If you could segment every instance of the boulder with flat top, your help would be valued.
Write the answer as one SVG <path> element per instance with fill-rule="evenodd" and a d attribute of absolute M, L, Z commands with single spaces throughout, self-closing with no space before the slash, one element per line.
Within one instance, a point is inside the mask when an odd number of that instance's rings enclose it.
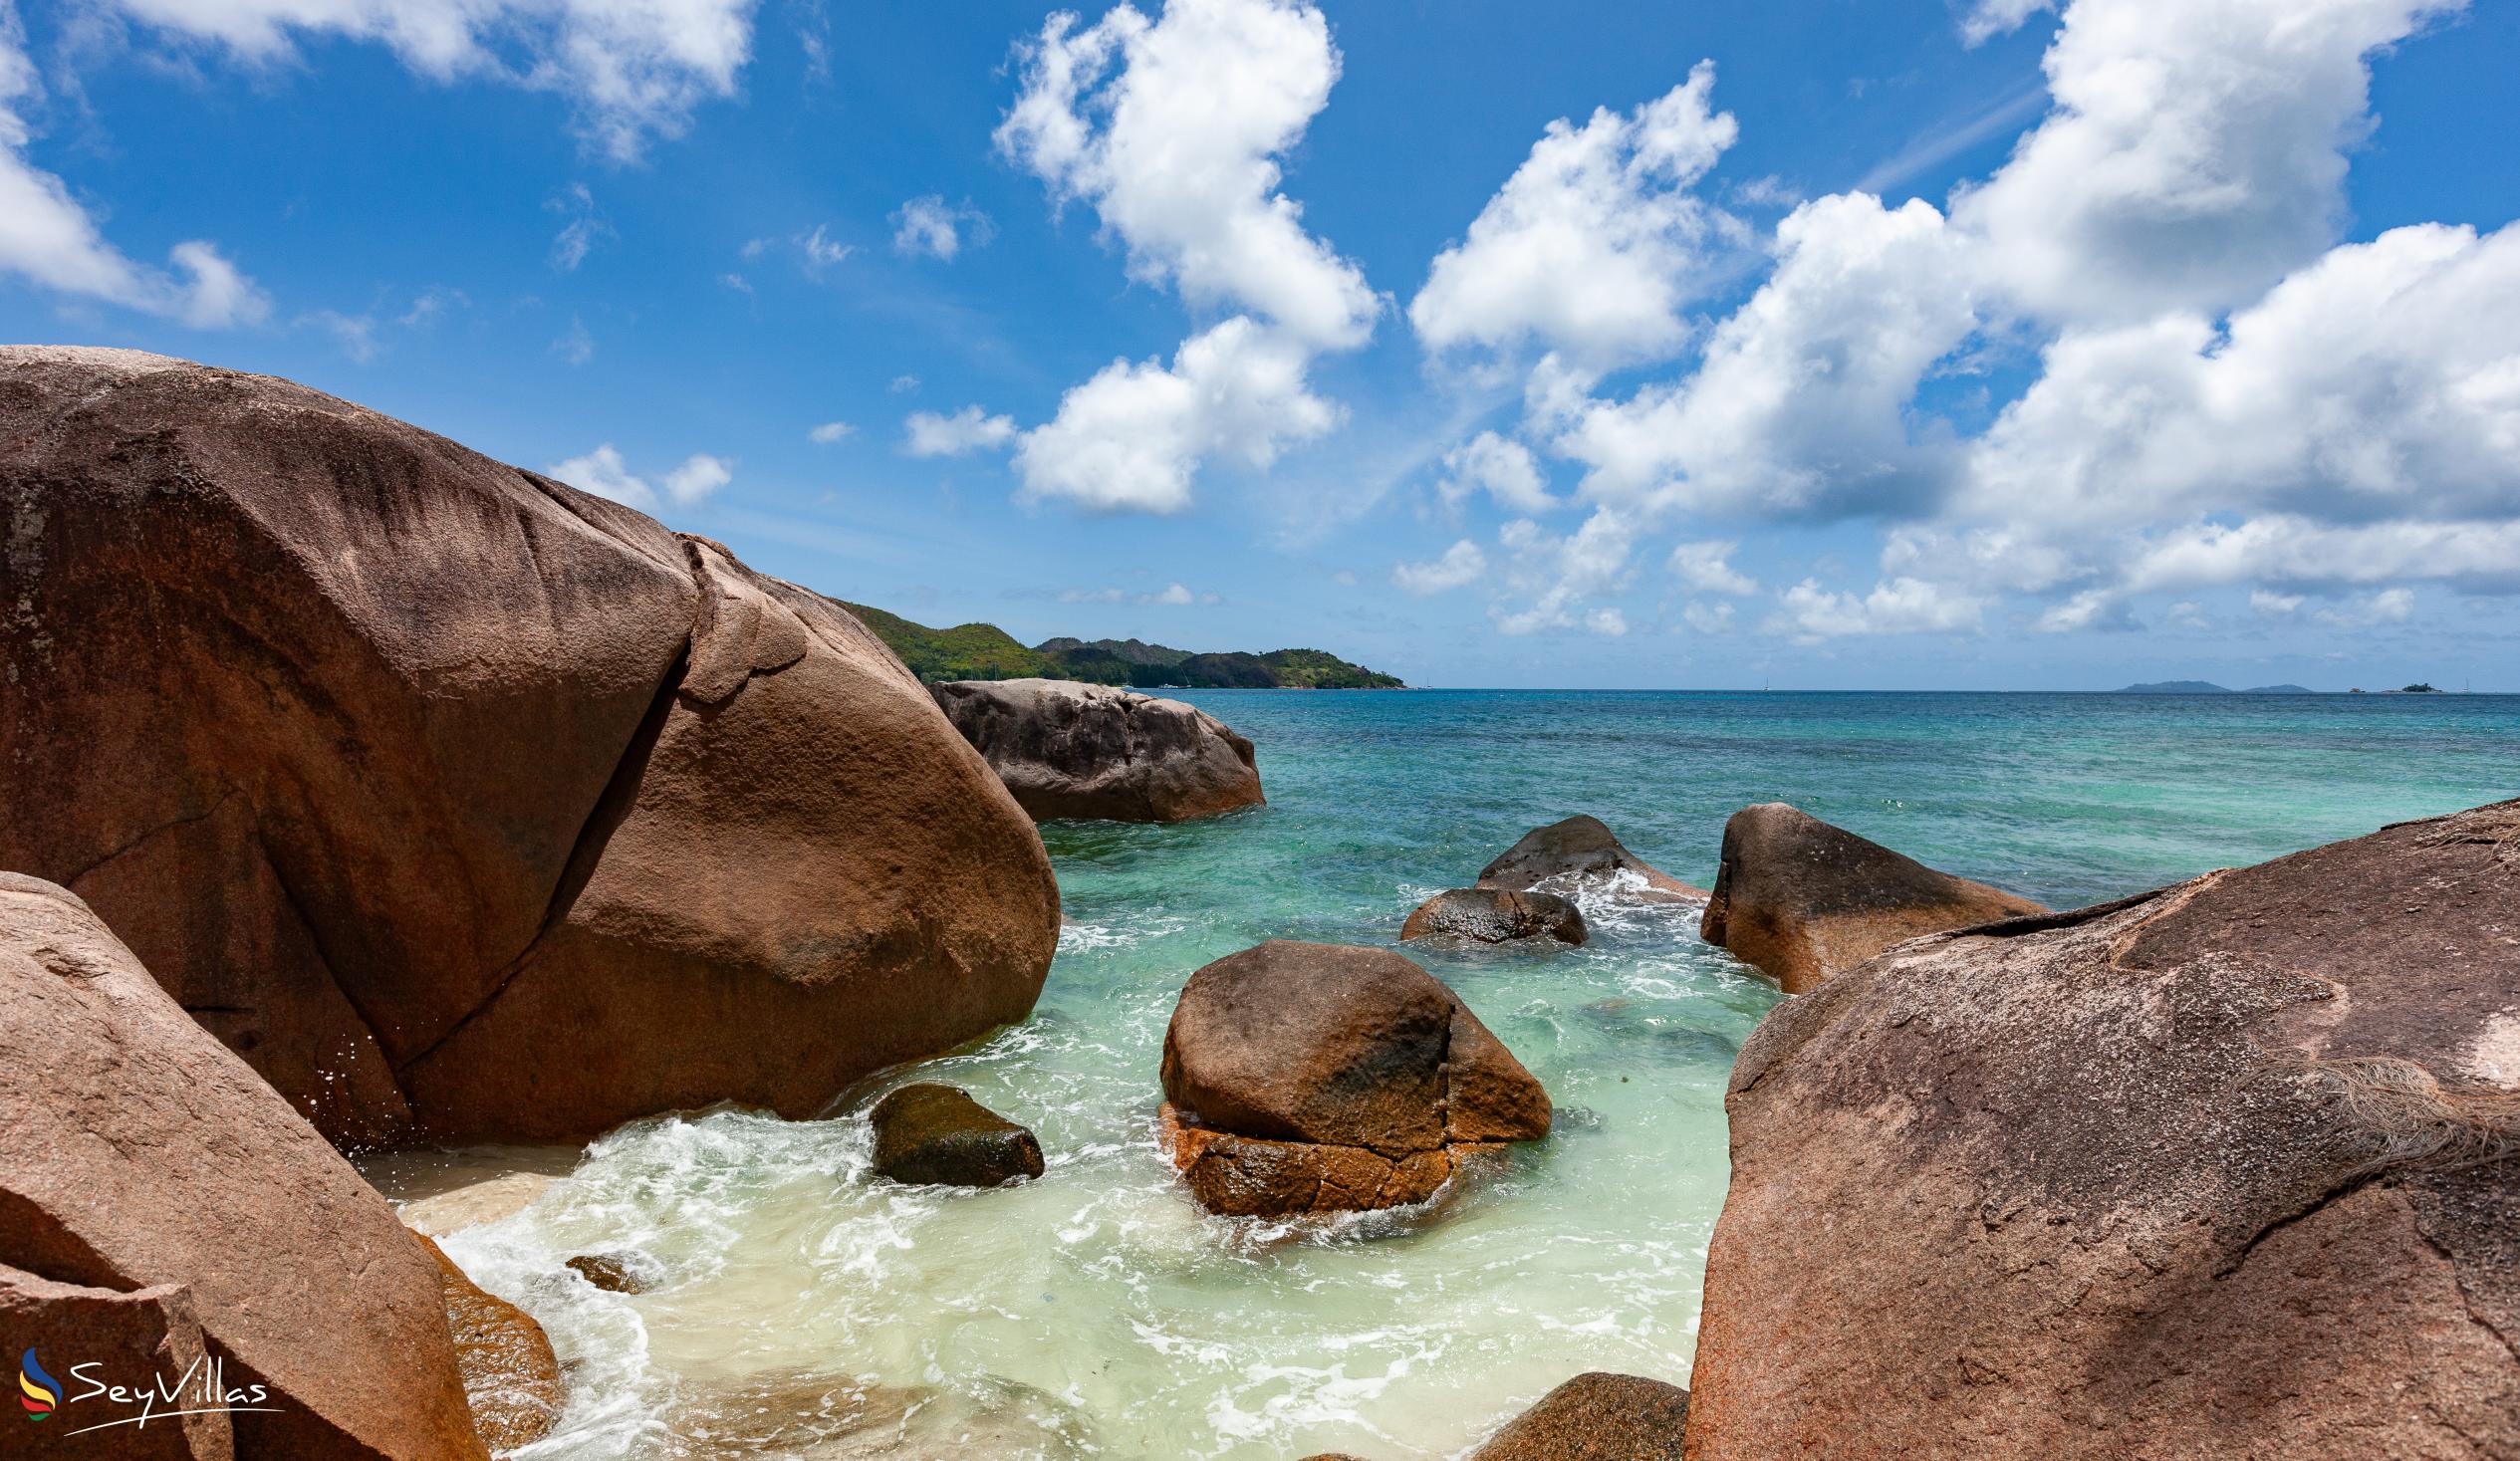
<path fill-rule="evenodd" d="M 1944 873 L 1782 803 L 1755 805 L 1733 815 L 1724 832 L 1719 872 L 1701 920 L 1701 937 L 1760 969 L 1790 994 L 1799 994 L 1902 940 L 1995 920 L 2045 912 L 2041 905 L 1997 887 Z"/>
<path fill-rule="evenodd" d="M 1271 1216 L 1376 1209 L 1426 1201 L 1461 1169 L 1515 1142 L 1545 1137 L 1552 1103 L 1536 1079 L 1447 987 L 1409 960 L 1387 950 L 1273 940 L 1197 970 L 1184 988 L 1166 1033 L 1162 1064 L 1164 1141 L 1194 1196 L 1209 1210 L 1230 1215 Z"/>

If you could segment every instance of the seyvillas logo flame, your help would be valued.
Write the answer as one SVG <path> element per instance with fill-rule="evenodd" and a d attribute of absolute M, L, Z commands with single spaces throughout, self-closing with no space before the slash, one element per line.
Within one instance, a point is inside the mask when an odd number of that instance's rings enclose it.
<path fill-rule="evenodd" d="M 20 1381 L 21 1402 L 30 1419 L 40 1421 L 52 1415 L 60 1403 L 62 1387 L 42 1366 L 34 1349 L 28 1349 L 22 1353 Z"/>

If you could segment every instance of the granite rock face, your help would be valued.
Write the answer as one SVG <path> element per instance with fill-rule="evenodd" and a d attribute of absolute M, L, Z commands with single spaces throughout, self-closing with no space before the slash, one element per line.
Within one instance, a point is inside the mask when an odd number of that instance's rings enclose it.
<path fill-rule="evenodd" d="M 1274 940 L 1213 962 L 1188 980 L 1167 1030 L 1162 1065 L 1164 1140 L 1195 1197 L 1212 1212 L 1265 1216 L 1375 1209 L 1424 1201 L 1466 1163 L 1499 1151 L 1505 1142 L 1543 1138 L 1551 1124 L 1551 1102 L 1540 1085 L 1450 990 L 1409 960 L 1386 950 Z"/>
<path fill-rule="evenodd" d="M 1050 679 L 946 682 L 929 687 L 938 705 L 1004 781 L 1018 803 L 1037 820 L 1068 818 L 1169 823 L 1215 816 L 1264 802 L 1253 744 L 1204 712 L 1184 703 L 1096 684 Z"/>
<path fill-rule="evenodd" d="M 1031 1009 L 1057 938 L 1057 890 L 1033 826 L 894 656 L 833 601 L 749 571 L 716 545 L 364 408 L 285 382 L 123 350 L 0 347 L 0 547 L 9 594 L 0 632 L 0 865 L 61 880 L 88 900 L 183 1006 L 337 1142 L 581 1139 L 627 1117 L 731 1098 L 802 1116 L 872 1070 L 948 1048 Z"/>
<path fill-rule="evenodd" d="M 1399 936 L 1404 941 L 1431 938 L 1456 939 L 1490 944 L 1539 940 L 1570 945 L 1585 944 L 1590 934 L 1581 911 L 1574 902 L 1552 893 L 1485 888 L 1450 889 L 1425 900 L 1406 917 Z"/>
<path fill-rule="evenodd" d="M 957 1088 L 920 1082 L 898 1088 L 883 1097 L 870 1113 L 875 1135 L 874 1168 L 879 1175 L 907 1184 L 995 1187 L 1010 1181 L 1041 1177 L 1046 1167 L 1034 1132 L 991 1111 Z"/>
<path fill-rule="evenodd" d="M 1946 874 L 1779 802 L 1748 807 L 1728 820 L 1717 880 L 1701 920 L 1701 936 L 1775 978 L 1788 994 L 1798 994 L 1907 938 L 2046 911 L 2041 905 L 1993 886 Z"/>
<path fill-rule="evenodd" d="M 1562 894 L 1590 891 L 1618 894 L 1638 901 L 1673 902 L 1705 897 L 1705 891 L 1660 872 L 1630 852 L 1601 820 L 1580 814 L 1532 831 L 1481 870 L 1476 885 L 1481 888 L 1543 891 Z"/>
<path fill-rule="evenodd" d="M 1687 1454 L 1710 1461 L 1830 1454 L 1991 1458 L 2215 1457 L 2512 1457 L 2520 1451 L 2520 802 L 2382 829 L 2380 833 L 2077 912 L 2032 916 L 1903 944 L 1776 1008 L 1742 1052 L 1730 1082 L 1733 1181 L 1710 1248 Z"/>
<path fill-rule="evenodd" d="M 266 1386 L 270 1405 L 229 1416 L 234 1454 L 251 1458 L 481 1458 L 433 1266 L 378 1193 L 246 1065 L 186 1015 L 87 907 L 58 885 L 0 872 L 0 1265 L 10 1337 L 61 1335 L 66 1431 L 109 1418 L 70 1381 L 69 1365 L 93 1357 L 132 1366 L 154 1354 L 154 1374 L 118 1370 L 101 1380 L 137 1387 L 175 1378 L 203 1352 L 222 1357 L 225 1389 Z M 199 1437 L 197 1454 L 218 1455 L 216 1438 Z M 109 1353 L 74 1353 L 90 1341 Z"/>

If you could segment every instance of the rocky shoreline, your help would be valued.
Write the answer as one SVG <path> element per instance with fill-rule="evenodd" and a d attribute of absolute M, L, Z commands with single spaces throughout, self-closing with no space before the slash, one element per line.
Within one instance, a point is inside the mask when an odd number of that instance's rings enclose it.
<path fill-rule="evenodd" d="M 925 686 L 835 601 L 750 571 L 719 546 L 301 386 L 127 352 L 0 348 L 0 500 L 9 588 L 0 637 L 0 1321 L 14 1345 L 148 1372 L 221 1362 L 234 1402 L 140 1433 L 59 1437 L 62 1455 L 477 1457 L 530 1445 L 568 1405 L 567 1377 L 536 1321 L 478 1288 L 428 1240 L 535 1200 L 529 1173 L 394 1211 L 341 1150 L 584 1139 L 627 1119 L 732 1101 L 799 1119 L 859 1091 L 881 1179 L 1012 1202 L 1062 1154 L 958 1089 L 901 1075 L 1033 1010 L 1059 929 L 1058 893 L 1035 818 L 1184 821 L 1264 804 L 1252 742 L 1188 705 L 1057 681 Z M 1731 1185 L 1713 1235 L 1691 1379 L 1579 1375 L 1471 1453 L 1492 1461 L 1688 1455 L 2514 1457 L 2520 1439 L 2520 801 L 2429 820 L 2072 912 L 1939 871 L 1778 803 L 1742 809 L 1726 827 L 1711 892 L 1659 872 L 1589 815 L 1541 827 L 1388 934 L 1580 959 L 1586 905 L 1703 905 L 1699 933 L 1787 992 L 1732 1067 Z M 1448 986 L 1394 949 L 1271 940 L 1185 974 L 1146 1094 L 1184 1201 L 1222 1217 L 1293 1221 L 1442 1203 L 1557 1124 L 1542 1084 Z M 641 1253 L 585 1252 L 559 1277 L 626 1294 L 651 1281 Z M 806 1380 L 737 1406 L 804 1404 Z"/>

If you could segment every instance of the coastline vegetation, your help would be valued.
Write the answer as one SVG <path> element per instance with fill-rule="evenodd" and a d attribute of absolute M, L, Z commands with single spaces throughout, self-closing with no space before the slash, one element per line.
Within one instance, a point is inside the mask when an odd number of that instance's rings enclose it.
<path fill-rule="evenodd" d="M 1029 647 L 994 624 L 976 622 L 935 629 L 869 606 L 850 604 L 849 608 L 925 682 L 1046 677 L 1131 687 L 1355 689 L 1404 687 L 1403 681 L 1315 648 L 1286 648 L 1265 652 L 1195 652 L 1138 640 L 1052 638 Z"/>

